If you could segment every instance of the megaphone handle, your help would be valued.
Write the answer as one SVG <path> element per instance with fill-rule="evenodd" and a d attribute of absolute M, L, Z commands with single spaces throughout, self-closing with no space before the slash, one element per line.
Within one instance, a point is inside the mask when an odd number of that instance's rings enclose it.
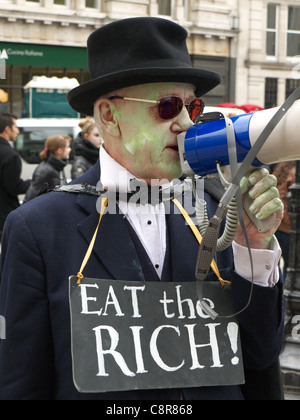
<path fill-rule="evenodd" d="M 262 220 L 257 219 L 255 215 L 256 214 L 251 213 L 249 209 L 254 200 L 250 198 L 249 194 L 245 192 L 243 199 L 243 206 L 245 211 L 247 215 L 250 219 L 255 225 L 260 233 L 264 233 L 268 231 L 274 224 L 275 223 L 276 215 L 272 214 L 266 218 Z"/>
<path fill-rule="evenodd" d="M 209 224 L 199 247 L 198 255 L 197 259 L 195 275 L 197 280 L 201 281 L 205 279 L 209 271 L 216 249 L 217 241 L 220 228 L 222 220 L 215 216 L 209 221 Z"/>

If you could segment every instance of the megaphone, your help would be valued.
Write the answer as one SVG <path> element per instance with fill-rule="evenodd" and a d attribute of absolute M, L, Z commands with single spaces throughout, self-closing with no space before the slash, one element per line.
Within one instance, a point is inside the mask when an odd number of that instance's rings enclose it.
<path fill-rule="evenodd" d="M 185 133 L 178 135 L 178 146 L 182 169 L 186 175 L 196 174 L 202 176 L 218 172 L 216 165 L 218 163 L 222 166 L 229 166 L 229 160 L 226 125 L 224 118 L 220 118 L 210 121 L 205 121 L 204 117 L 204 121 L 194 125 Z M 285 161 L 296 160 L 300 160 L 300 99 L 297 99 L 288 111 L 276 126 L 268 138 L 252 163 L 252 165 L 257 167 Z M 236 144 L 237 162 L 242 162 L 257 140 L 260 134 L 280 108 L 280 107 L 268 109 L 247 114 L 238 115 L 230 118 L 234 129 Z"/>
<path fill-rule="evenodd" d="M 281 107 L 236 116 L 228 118 L 220 113 L 215 117 L 204 115 L 201 121 L 190 128 L 185 134 L 183 133 L 178 136 L 178 147 L 182 169 L 184 173 L 195 178 L 195 174 L 202 176 L 214 173 L 220 172 L 220 167 L 230 165 L 232 177 L 224 194 L 221 198 L 215 214 L 209 222 L 205 214 L 205 209 L 197 208 L 197 203 L 203 205 L 202 200 L 196 199 L 196 209 L 197 221 L 200 217 L 199 228 L 201 232 L 202 217 L 204 221 L 203 226 L 204 232 L 203 239 L 200 245 L 196 267 L 197 288 L 201 307 L 213 320 L 219 315 L 209 307 L 203 299 L 202 288 L 202 283 L 208 273 L 214 254 L 218 249 L 218 235 L 222 221 L 227 212 L 235 195 L 241 205 L 241 197 L 239 191 L 239 182 L 250 166 L 261 166 L 289 160 L 300 160 L 300 88 L 297 88 Z M 222 244 L 220 250 L 225 249 L 233 240 L 236 230 L 230 227 L 226 235 L 224 249 Z M 250 217 L 249 204 L 244 202 L 243 207 Z M 252 220 L 261 232 L 266 231 L 257 224 L 254 217 Z M 247 307 L 251 299 L 253 283 Z M 242 225 L 242 214 L 238 214 Z M 236 216 L 234 208 L 231 215 Z M 246 235 L 246 230 L 244 225 L 243 230 Z M 266 220 L 262 221 L 266 226 Z M 270 224 L 274 225 L 271 219 Z M 268 229 L 269 225 L 263 228 Z"/>

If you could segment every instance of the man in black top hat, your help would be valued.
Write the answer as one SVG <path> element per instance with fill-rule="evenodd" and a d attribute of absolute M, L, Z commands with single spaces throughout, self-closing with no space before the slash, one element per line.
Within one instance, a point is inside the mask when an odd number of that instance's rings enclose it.
<path fill-rule="evenodd" d="M 105 26 L 92 33 L 88 40 L 88 51 L 91 81 L 80 86 L 69 93 L 70 104 L 79 112 L 89 115 L 94 113 L 93 104 L 102 95 L 120 88 L 148 83 L 165 82 L 187 83 L 193 85 L 197 97 L 202 96 L 220 83 L 221 78 L 219 74 L 201 69 L 193 68 L 186 44 L 187 31 L 175 23 L 163 19 L 151 18 L 134 18 L 132 19 L 125 19 Z"/>
<path fill-rule="evenodd" d="M 102 187 L 117 197 L 117 211 L 104 214 L 84 272 L 85 277 L 104 279 L 140 281 L 188 281 L 193 279 L 198 249 L 198 242 L 180 214 L 176 214 L 173 202 L 168 213 L 163 202 L 147 203 L 126 202 L 132 182 L 141 180 L 164 187 L 181 175 L 177 145 L 177 135 L 188 130 L 194 118 L 203 111 L 203 103 L 200 97 L 221 82 L 218 74 L 192 67 L 186 44 L 187 32 L 180 26 L 167 20 L 155 18 L 134 18 L 111 23 L 96 31 L 89 37 L 88 46 L 91 81 L 71 91 L 69 95 L 70 105 L 79 112 L 94 116 L 105 142 L 100 154 L 100 162 L 75 183 L 95 185 L 101 180 Z M 81 195 L 75 186 L 72 194 L 65 192 L 51 192 L 25 205 L 9 216 L 4 234 L 2 266 L 3 282 L 0 292 L 0 314 L 5 317 L 7 333 L 0 345 L 0 399 L 162 399 L 244 399 L 241 385 L 158 389 L 131 389 L 105 393 L 80 392 L 73 383 L 68 292 L 68 277 L 77 273 L 98 223 L 97 196 L 84 187 Z M 239 317 L 247 381 L 247 372 L 263 371 L 276 362 L 281 348 L 284 316 L 282 296 L 282 281 L 277 268 L 280 251 L 273 235 L 282 218 L 282 203 L 278 199 L 273 177 L 264 170 L 258 170 L 242 182 L 242 192 L 246 191 L 250 182 L 255 203 L 253 211 L 263 217 L 276 213 L 275 225 L 265 233 L 260 233 L 247 218 L 246 223 L 254 261 L 254 283 L 252 303 Z M 233 303 L 239 308 L 247 302 L 251 286 L 245 243 L 239 228 L 234 246 L 223 252 L 218 261 L 219 269 L 232 283 Z M 206 194 L 208 212 L 213 215 L 218 203 Z"/>

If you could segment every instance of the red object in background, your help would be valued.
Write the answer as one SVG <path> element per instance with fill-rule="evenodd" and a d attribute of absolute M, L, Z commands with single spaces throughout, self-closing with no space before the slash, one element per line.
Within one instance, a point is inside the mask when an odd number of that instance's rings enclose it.
<path fill-rule="evenodd" d="M 237 104 L 233 103 L 220 103 L 222 104 L 218 104 L 217 107 L 232 108 L 240 108 Z"/>
<path fill-rule="evenodd" d="M 246 105 L 242 105 L 238 107 L 243 110 L 247 113 L 257 111 L 263 110 L 265 109 L 257 105 L 253 104 L 244 104 Z"/>

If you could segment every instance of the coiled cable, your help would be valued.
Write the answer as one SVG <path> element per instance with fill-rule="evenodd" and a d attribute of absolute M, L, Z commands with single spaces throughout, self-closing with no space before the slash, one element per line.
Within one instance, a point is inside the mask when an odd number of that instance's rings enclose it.
<path fill-rule="evenodd" d="M 222 251 L 228 248 L 231 244 L 234 239 L 237 230 L 238 222 L 238 212 L 236 200 L 237 199 L 233 198 L 230 203 L 228 207 L 225 224 L 224 231 L 220 238 L 218 238 L 216 249 L 217 252 Z M 203 237 L 205 233 L 209 224 L 209 221 L 207 212 L 207 208 L 205 200 L 201 199 L 197 196 L 193 181 L 193 190 L 196 202 L 195 207 L 197 224 L 200 232 Z M 224 186 L 230 185 L 219 171 Z"/>

